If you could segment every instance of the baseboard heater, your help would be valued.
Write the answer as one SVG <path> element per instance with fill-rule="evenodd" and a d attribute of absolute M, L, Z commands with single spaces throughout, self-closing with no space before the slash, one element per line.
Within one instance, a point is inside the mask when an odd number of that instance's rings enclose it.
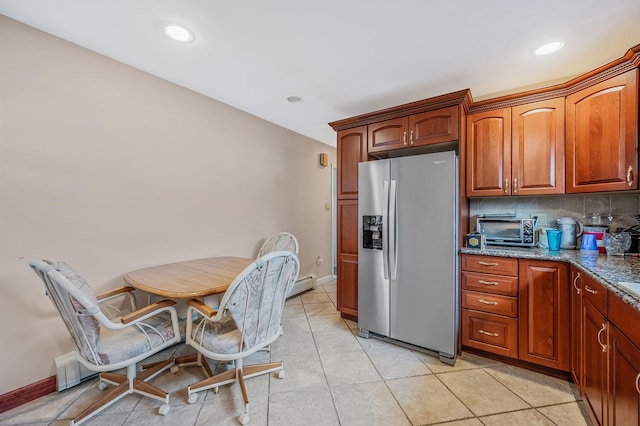
<path fill-rule="evenodd" d="M 291 290 L 287 297 L 292 297 L 303 292 L 317 287 L 317 279 L 315 274 L 311 274 L 304 277 L 299 278 L 294 285 Z"/>
<path fill-rule="evenodd" d="M 89 370 L 77 360 L 75 352 L 71 352 L 55 358 L 57 391 L 61 391 L 67 389 L 76 385 L 87 379 L 97 376 L 99 373 Z"/>

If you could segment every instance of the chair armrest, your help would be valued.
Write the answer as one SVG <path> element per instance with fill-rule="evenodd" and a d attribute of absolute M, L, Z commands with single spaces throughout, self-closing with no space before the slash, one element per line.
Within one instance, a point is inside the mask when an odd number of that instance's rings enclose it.
<path fill-rule="evenodd" d="M 188 305 L 194 308 L 200 312 L 200 313 L 209 318 L 210 318 L 216 315 L 217 311 L 204 303 L 196 299 L 193 299 L 189 300 Z"/>
<path fill-rule="evenodd" d="M 176 303 L 175 301 L 167 300 L 162 300 L 162 301 L 152 304 L 128 314 L 121 317 L 121 324 L 127 324 L 133 322 L 153 312 L 153 311 L 175 305 Z"/>
<path fill-rule="evenodd" d="M 96 296 L 98 301 L 100 302 L 104 299 L 108 299 L 116 296 L 135 291 L 135 288 L 127 286 L 123 287 L 122 287 L 111 290 L 104 293 Z"/>

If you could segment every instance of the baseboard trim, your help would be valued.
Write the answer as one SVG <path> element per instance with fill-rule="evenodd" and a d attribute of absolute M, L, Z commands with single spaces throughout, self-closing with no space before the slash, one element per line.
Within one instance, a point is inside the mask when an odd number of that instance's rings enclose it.
<path fill-rule="evenodd" d="M 336 279 L 333 276 L 329 275 L 317 279 L 317 283 L 319 286 L 330 282 Z"/>
<path fill-rule="evenodd" d="M 52 376 L 6 393 L 0 396 L 0 413 L 4 412 L 56 391 L 56 376 Z"/>

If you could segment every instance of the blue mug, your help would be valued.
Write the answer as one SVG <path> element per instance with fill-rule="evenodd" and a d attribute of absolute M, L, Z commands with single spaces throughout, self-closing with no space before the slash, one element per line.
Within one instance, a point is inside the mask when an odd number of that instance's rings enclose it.
<path fill-rule="evenodd" d="M 598 249 L 596 235 L 591 233 L 586 232 L 582 234 L 581 250 L 590 251 L 598 251 Z"/>
<path fill-rule="evenodd" d="M 558 251 L 560 248 L 561 239 L 562 235 L 562 231 L 557 229 L 547 229 L 547 233 L 548 245 L 550 251 Z"/>

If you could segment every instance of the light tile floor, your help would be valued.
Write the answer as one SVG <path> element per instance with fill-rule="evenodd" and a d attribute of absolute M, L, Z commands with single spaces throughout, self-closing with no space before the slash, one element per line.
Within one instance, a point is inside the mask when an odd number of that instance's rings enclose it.
<path fill-rule="evenodd" d="M 287 426 L 292 425 L 352 426 L 363 425 L 455 425 L 459 426 L 542 425 L 592 425 L 575 386 L 571 383 L 490 360 L 464 352 L 453 367 L 441 363 L 434 357 L 378 340 L 358 338 L 357 324 L 341 319 L 335 308 L 336 298 L 335 282 L 287 300 L 283 316 L 285 334 L 272 345 L 271 353 L 262 352 L 252 356 L 254 362 L 283 359 L 287 377 L 280 379 L 267 375 L 247 380 L 251 414 L 251 425 Z M 221 388 L 218 394 L 208 391 L 193 405 L 186 403 L 186 386 L 199 380 L 203 376 L 198 368 L 184 368 L 174 375 L 167 371 L 153 380 L 155 384 L 171 393 L 171 410 L 167 416 L 157 416 L 157 402 L 131 394 L 85 424 L 94 425 L 235 425 L 237 416 L 244 411 L 239 385 L 229 385 Z M 98 397 L 100 392 L 94 379 L 73 388 L 50 395 L 0 414 L 0 425 L 62 425 Z M 194 352 L 185 345 L 178 345 L 156 356 L 163 358 Z"/>

